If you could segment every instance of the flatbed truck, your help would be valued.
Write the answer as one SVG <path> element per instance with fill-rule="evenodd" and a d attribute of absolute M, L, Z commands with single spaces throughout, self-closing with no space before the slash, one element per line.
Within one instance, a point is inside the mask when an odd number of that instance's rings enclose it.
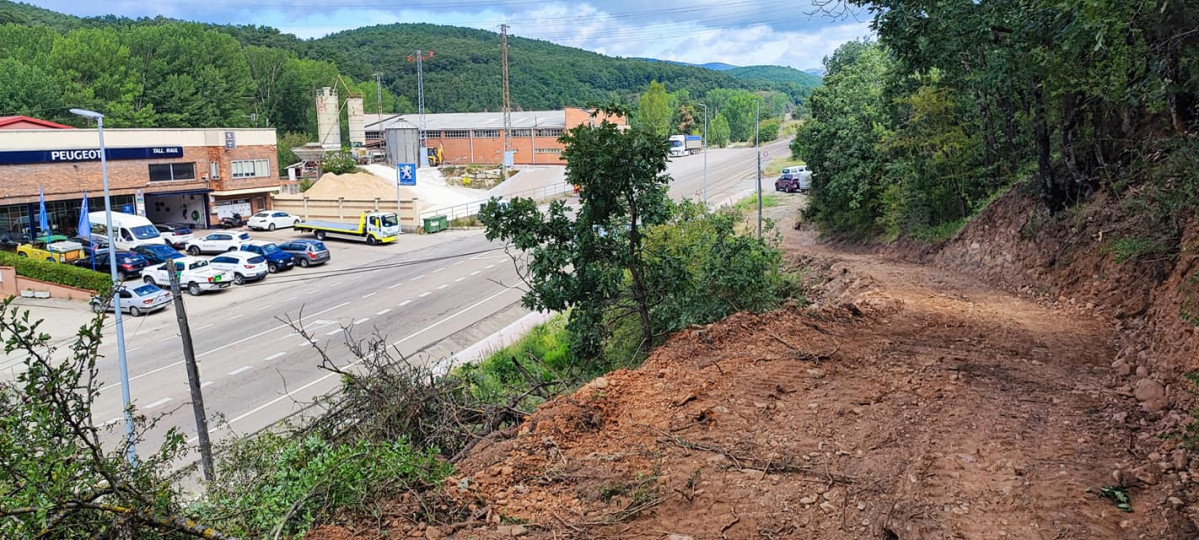
<path fill-rule="evenodd" d="M 387 212 L 364 212 L 358 219 L 356 223 L 344 223 L 332 221 L 306 220 L 294 226 L 296 231 L 312 232 L 317 239 L 322 241 L 328 238 L 337 238 L 362 241 L 372 245 L 391 243 L 397 240 L 400 230 L 399 218 L 395 213 Z"/>

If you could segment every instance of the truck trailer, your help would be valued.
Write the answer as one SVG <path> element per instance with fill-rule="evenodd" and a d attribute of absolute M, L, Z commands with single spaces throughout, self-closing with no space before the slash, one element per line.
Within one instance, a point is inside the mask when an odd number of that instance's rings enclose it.
<path fill-rule="evenodd" d="M 674 135 L 669 137 L 670 145 L 670 156 L 677 157 L 699 153 L 702 149 L 703 144 L 702 137 L 695 135 Z"/>
<path fill-rule="evenodd" d="M 355 223 L 343 223 L 331 221 L 304 221 L 294 226 L 296 231 L 312 232 L 318 240 L 324 240 L 329 237 L 363 241 L 371 245 L 384 244 L 396 241 L 400 232 L 400 225 L 398 216 L 394 213 L 388 212 L 364 212 Z"/>

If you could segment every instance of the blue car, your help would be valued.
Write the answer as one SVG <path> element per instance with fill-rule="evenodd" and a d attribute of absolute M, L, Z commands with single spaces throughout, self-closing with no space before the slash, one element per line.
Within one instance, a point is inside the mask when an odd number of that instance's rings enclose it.
<path fill-rule="evenodd" d="M 239 250 L 254 253 L 261 255 L 266 259 L 269 272 L 274 273 L 293 268 L 295 264 L 294 257 L 281 249 L 275 244 L 271 242 L 261 241 L 251 241 L 241 245 Z"/>
<path fill-rule="evenodd" d="M 145 244 L 133 247 L 132 251 L 140 255 L 146 260 L 149 265 L 156 265 L 164 263 L 172 259 L 182 257 L 185 255 L 165 244 Z"/>

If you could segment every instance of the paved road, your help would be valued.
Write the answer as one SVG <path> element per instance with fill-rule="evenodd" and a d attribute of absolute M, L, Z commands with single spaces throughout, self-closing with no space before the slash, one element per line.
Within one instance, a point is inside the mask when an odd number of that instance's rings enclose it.
<path fill-rule="evenodd" d="M 315 397 L 338 388 L 338 378 L 318 368 L 321 355 L 283 321 L 302 318 L 303 324 L 330 356 L 344 363 L 350 357 L 344 328 L 351 328 L 352 339 L 363 339 L 375 331 L 406 355 L 431 363 L 464 349 L 528 313 L 519 303 L 518 281 L 510 260 L 499 244 L 489 243 L 478 230 L 403 237 L 398 245 L 375 247 L 329 240 L 334 259 L 326 266 L 294 270 L 271 276 L 262 282 L 197 297 L 185 296 L 214 440 L 236 433 L 254 432 L 307 406 Z M 149 434 L 143 451 L 156 448 L 167 428 L 174 426 L 194 441 L 194 424 L 177 326 L 171 310 L 140 318 L 125 318 L 133 402 L 144 414 L 165 416 Z M 712 150 L 708 157 L 709 200 L 715 204 L 753 190 L 753 148 Z M 114 338 L 107 336 L 99 366 L 103 389 L 92 414 L 97 424 L 111 426 L 110 439 L 121 438 L 121 394 L 117 377 Z M 703 155 L 677 158 L 670 164 L 672 198 L 698 198 L 703 178 Z M 256 238 L 281 239 L 296 236 L 289 230 L 254 234 Z M 786 152 L 784 141 L 763 148 L 773 156 Z"/>

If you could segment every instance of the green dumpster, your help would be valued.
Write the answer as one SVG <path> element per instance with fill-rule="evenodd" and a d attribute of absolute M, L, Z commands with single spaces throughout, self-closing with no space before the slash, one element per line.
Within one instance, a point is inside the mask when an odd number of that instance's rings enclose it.
<path fill-rule="evenodd" d="M 442 215 L 438 216 L 432 216 L 423 219 L 423 228 L 425 233 L 433 233 L 448 229 L 448 220 L 446 216 Z"/>

